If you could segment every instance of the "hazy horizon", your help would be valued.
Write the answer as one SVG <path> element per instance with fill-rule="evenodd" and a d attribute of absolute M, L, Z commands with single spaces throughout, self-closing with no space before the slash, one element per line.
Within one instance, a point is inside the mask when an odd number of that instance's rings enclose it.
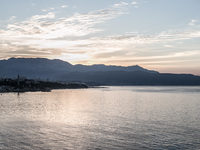
<path fill-rule="evenodd" d="M 27 0 L 16 1 L 8 0 L 0 2 L 0 52 L 1 54 L 0 59 L 7 59 L 13 57 L 36 57 L 52 59 L 60 59 L 68 62 L 72 64 L 81 64 L 86 65 L 99 64 L 123 66 L 128 66 L 137 65 L 150 70 L 155 70 L 162 73 L 186 73 L 200 75 L 200 15 L 200 8 L 199 10 L 200 1 L 196 0 L 170 0 L 166 1 L 154 0 L 119 0 L 99 1 L 87 0 L 83 1 L 77 0 L 70 1 L 62 0 L 42 0 L 44 1 L 35 0 L 25 1 Z"/>

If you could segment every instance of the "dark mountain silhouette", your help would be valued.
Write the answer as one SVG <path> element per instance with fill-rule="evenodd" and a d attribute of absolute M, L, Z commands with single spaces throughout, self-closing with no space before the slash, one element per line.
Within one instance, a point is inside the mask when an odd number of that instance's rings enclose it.
<path fill-rule="evenodd" d="M 0 60 L 0 78 L 5 76 L 10 77 L 16 77 L 18 74 L 26 77 L 35 79 L 35 78 L 55 80 L 62 81 L 75 81 L 91 83 L 97 83 L 101 85 L 200 85 L 200 76 L 196 76 L 191 74 L 165 74 L 150 70 L 145 69 L 137 65 L 135 66 L 124 67 L 120 66 L 93 65 L 89 66 L 83 65 L 73 65 L 67 62 L 58 59 L 52 60 L 47 59 L 43 58 L 11 58 L 7 60 Z"/>
<path fill-rule="evenodd" d="M 75 72 L 86 72 L 107 71 L 142 71 L 146 72 L 157 73 L 157 72 L 145 69 L 141 67 L 137 66 L 123 67 L 119 66 L 115 66 L 95 65 L 90 66 L 82 65 L 71 65 L 70 63 L 60 60 L 57 59 L 51 60 L 43 58 L 11 58 L 7 60 L 1 60 L 0 63 L 0 67 L 1 71 L 0 75 L 2 76 L 15 77 L 19 74 L 27 77 L 36 78 L 40 78 L 44 79 L 48 78 L 53 79 L 59 79 L 56 77 L 60 76 L 59 77 L 64 74 Z"/>

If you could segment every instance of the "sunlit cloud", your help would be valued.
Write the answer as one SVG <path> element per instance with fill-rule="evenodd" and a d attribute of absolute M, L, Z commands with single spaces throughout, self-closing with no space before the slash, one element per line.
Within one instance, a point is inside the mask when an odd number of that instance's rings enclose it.
<path fill-rule="evenodd" d="M 7 25 L 7 29 L 3 30 L 4 29 L 0 30 L 0 41 L 1 51 L 5 57 L 9 55 L 10 56 L 36 56 L 49 57 L 49 58 L 58 56 L 69 57 L 74 59 L 79 57 L 80 58 L 82 54 L 89 50 L 85 45 L 91 45 L 94 43 L 90 39 L 78 40 L 70 40 L 70 38 L 74 39 L 74 37 L 80 37 L 99 32 L 104 30 L 102 29 L 95 28 L 95 25 L 106 21 L 114 18 L 124 13 L 122 9 L 127 4 L 121 3 L 117 6 L 113 6 L 109 8 L 88 12 L 90 13 L 82 14 L 76 13 L 70 17 L 62 18 L 57 18 L 56 13 L 54 12 L 49 12 L 43 15 L 35 15 L 23 21 L 10 24 Z M 83 58 L 89 58 L 85 54 Z M 15 19 L 14 15 L 11 19 Z M 70 55 L 62 55 L 67 53 Z M 76 54 L 76 57 L 71 56 Z M 47 10 L 43 10 L 44 12 Z"/>
<path fill-rule="evenodd" d="M 103 53 L 96 55 L 96 59 L 97 57 L 100 63 L 101 62 L 108 64 L 124 65 L 129 66 L 133 64 L 138 64 L 146 66 L 150 66 L 154 65 L 158 66 L 159 65 L 163 65 L 165 64 L 167 66 L 172 65 L 176 64 L 175 63 L 180 65 L 181 63 L 192 62 L 200 62 L 200 60 L 198 59 L 200 56 L 200 51 L 196 50 L 192 50 L 194 51 L 188 51 L 176 53 L 177 52 L 172 52 L 166 55 L 161 55 L 157 54 L 157 56 L 144 56 L 146 57 L 137 56 L 137 54 L 135 54 L 129 55 L 131 54 L 124 55 L 127 57 L 120 57 L 120 52 L 116 51 L 116 56 L 113 52 L 113 54 L 110 55 L 109 53 Z M 105 59 L 105 57 L 107 57 L 110 59 Z M 180 66 L 181 68 L 185 66 Z M 114 57 L 113 55 L 114 54 Z M 194 59 L 191 59 L 192 58 Z"/>

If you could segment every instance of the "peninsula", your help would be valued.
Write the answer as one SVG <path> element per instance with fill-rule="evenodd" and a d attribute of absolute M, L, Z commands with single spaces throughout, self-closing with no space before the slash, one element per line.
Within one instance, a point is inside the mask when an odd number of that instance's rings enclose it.
<path fill-rule="evenodd" d="M 28 79 L 24 77 L 21 77 L 18 75 L 17 79 L 9 78 L 1 78 L 0 81 L 0 93 L 11 92 L 34 92 L 38 91 L 45 92 L 49 92 L 53 89 L 73 89 L 88 88 L 88 86 L 86 84 L 82 83 L 62 82 L 46 81 L 42 80 L 38 80 Z"/>

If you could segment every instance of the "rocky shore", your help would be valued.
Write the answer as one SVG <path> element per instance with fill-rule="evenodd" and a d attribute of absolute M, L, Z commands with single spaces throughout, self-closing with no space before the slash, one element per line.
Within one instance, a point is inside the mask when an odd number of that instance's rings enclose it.
<path fill-rule="evenodd" d="M 20 78 L 19 75 L 17 79 L 5 78 L 0 79 L 0 93 L 11 92 L 34 92 L 38 91 L 45 92 L 49 92 L 53 89 L 74 89 L 87 88 L 89 87 L 85 84 L 81 83 L 65 83 L 50 81 L 42 81 L 30 79 L 22 78 Z"/>

